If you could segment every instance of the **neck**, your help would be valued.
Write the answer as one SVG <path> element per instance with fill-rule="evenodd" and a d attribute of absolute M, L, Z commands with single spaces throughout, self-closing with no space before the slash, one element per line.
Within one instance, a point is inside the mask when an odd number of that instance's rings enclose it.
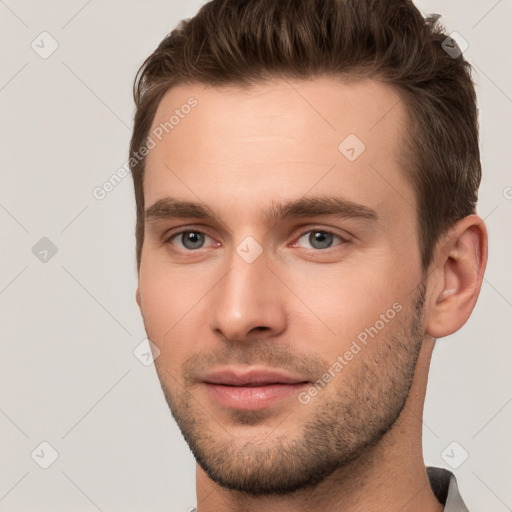
<path fill-rule="evenodd" d="M 426 338 L 421 350 L 409 396 L 403 411 L 391 430 L 382 437 L 379 443 L 363 452 L 357 460 L 338 470 L 314 487 L 304 489 L 288 495 L 250 496 L 223 488 L 211 480 L 198 464 L 196 487 L 199 512 L 257 512 L 263 510 L 267 512 L 311 512 L 321 510 L 331 510 L 339 512 L 397 512 L 441 512 L 444 507 L 437 500 L 431 489 L 423 459 L 422 448 L 422 421 L 424 400 L 430 360 L 434 342 L 433 338 Z"/>

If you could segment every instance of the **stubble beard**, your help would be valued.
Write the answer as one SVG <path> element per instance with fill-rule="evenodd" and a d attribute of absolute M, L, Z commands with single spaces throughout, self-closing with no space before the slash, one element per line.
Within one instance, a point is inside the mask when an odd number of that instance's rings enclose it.
<path fill-rule="evenodd" d="M 423 339 L 422 327 L 425 296 L 425 284 L 423 280 L 418 287 L 408 317 L 396 318 L 374 339 L 367 343 L 380 343 L 380 350 L 365 357 L 363 349 L 358 357 L 358 371 L 345 375 L 350 365 L 328 386 L 338 386 L 338 393 L 326 398 L 329 391 L 323 390 L 306 405 L 297 402 L 297 407 L 310 408 L 309 418 L 293 430 L 293 436 L 279 431 L 279 418 L 274 418 L 273 410 L 251 411 L 231 411 L 230 425 L 221 425 L 186 388 L 176 387 L 171 391 L 166 380 L 166 373 L 156 366 L 164 396 L 177 423 L 197 462 L 210 478 L 222 487 L 254 496 L 289 494 L 318 484 L 339 469 L 346 467 L 357 459 L 363 459 L 393 426 L 399 417 L 407 401 Z M 268 418 L 275 429 L 263 438 L 247 437 L 238 440 L 230 431 L 230 426 L 235 424 L 238 433 L 241 425 L 251 426 L 265 423 Z M 260 354 L 272 349 L 272 345 L 263 345 Z M 267 352 L 267 360 L 274 361 L 278 358 Z M 279 355 L 283 361 L 292 354 Z M 265 355 L 257 361 L 265 361 Z"/>

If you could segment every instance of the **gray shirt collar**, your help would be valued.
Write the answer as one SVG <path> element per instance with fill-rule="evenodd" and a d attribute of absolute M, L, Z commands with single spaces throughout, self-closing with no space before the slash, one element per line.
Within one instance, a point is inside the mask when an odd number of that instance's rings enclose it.
<path fill-rule="evenodd" d="M 455 475 L 449 471 L 443 468 L 431 467 L 427 467 L 427 473 L 433 493 L 434 493 L 440 503 L 445 504 L 444 512 L 469 512 L 459 492 Z"/>

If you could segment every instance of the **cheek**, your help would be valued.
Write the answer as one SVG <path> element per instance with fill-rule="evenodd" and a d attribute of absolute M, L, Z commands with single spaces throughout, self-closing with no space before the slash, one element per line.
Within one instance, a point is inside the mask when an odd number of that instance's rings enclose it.
<path fill-rule="evenodd" d="M 175 269 L 170 268 L 166 265 L 151 257 L 143 257 L 139 274 L 139 287 L 141 302 L 141 309 L 148 336 L 164 350 L 168 340 L 182 323 L 188 312 L 191 308 L 195 298 L 194 285 L 186 282 L 187 276 Z"/>
<path fill-rule="evenodd" d="M 379 334 L 388 335 L 395 321 L 382 323 L 381 317 L 397 303 L 403 306 L 416 281 L 412 266 L 390 250 L 379 249 L 357 255 L 335 264 L 321 264 L 296 260 L 277 265 L 274 269 L 280 279 L 275 282 L 275 293 L 267 296 L 279 310 L 286 312 L 291 342 L 300 352 L 318 351 L 323 358 L 333 360 L 348 349 L 352 341 L 377 324 Z M 173 266 L 162 254 L 149 250 L 143 254 L 139 277 L 142 313 L 148 337 L 158 346 L 167 364 L 177 364 L 201 349 L 214 348 L 214 341 L 207 322 L 215 308 L 215 293 L 209 293 L 226 270 L 213 261 L 208 265 Z"/>
<path fill-rule="evenodd" d="M 289 283 L 299 301 L 295 319 L 298 325 L 302 325 L 303 332 L 316 332 L 325 336 L 322 344 L 334 357 L 361 333 L 373 326 L 391 309 L 389 316 L 394 316 L 393 304 L 398 309 L 397 303 L 402 304 L 404 295 L 401 289 L 406 287 L 399 276 L 395 265 L 385 264 L 381 261 L 375 261 L 371 264 L 361 261 L 359 265 L 342 266 L 326 265 L 310 265 L 306 268 L 287 269 L 283 276 L 283 281 Z M 388 332 L 388 321 L 381 332 Z M 381 327 L 380 321 L 377 327 Z M 305 344 L 304 349 L 309 348 Z"/>

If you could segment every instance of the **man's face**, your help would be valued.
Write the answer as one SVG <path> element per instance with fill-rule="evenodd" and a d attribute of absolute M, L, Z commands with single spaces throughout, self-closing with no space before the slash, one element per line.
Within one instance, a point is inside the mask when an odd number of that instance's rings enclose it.
<path fill-rule="evenodd" d="M 399 162 L 405 116 L 398 94 L 386 86 L 372 81 L 348 84 L 326 78 L 309 81 L 276 81 L 246 89 L 206 87 L 197 84 L 172 88 L 160 103 L 152 129 L 165 122 L 193 96 L 197 102 L 157 144 L 147 157 L 144 191 L 147 218 L 140 270 L 138 297 L 148 337 L 161 351 L 155 363 L 163 391 L 175 418 L 201 467 L 217 484 L 255 494 L 285 493 L 318 481 L 370 450 L 392 427 L 406 402 L 423 336 L 423 284 L 418 245 L 416 200 Z M 176 201 L 195 203 L 209 215 Z"/>

